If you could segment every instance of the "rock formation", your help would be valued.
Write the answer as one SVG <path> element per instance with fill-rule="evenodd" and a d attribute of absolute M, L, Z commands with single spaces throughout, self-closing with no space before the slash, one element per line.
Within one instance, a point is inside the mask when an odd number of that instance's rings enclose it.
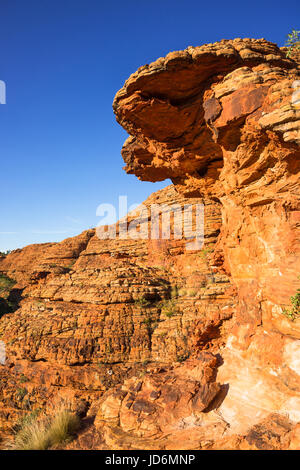
<path fill-rule="evenodd" d="M 300 320 L 285 314 L 299 285 L 300 263 L 300 107 L 294 104 L 293 96 L 300 74 L 298 62 L 287 58 L 284 50 L 265 40 L 236 39 L 170 53 L 134 73 L 116 95 L 113 106 L 118 121 L 130 135 L 122 150 L 127 172 L 147 181 L 172 180 L 173 185 L 149 197 L 144 205 L 199 202 L 205 205 L 204 248 L 199 251 L 186 251 L 185 239 L 130 240 L 100 240 L 93 229 L 60 243 L 29 246 L 0 259 L 0 272 L 16 281 L 6 296 L 12 296 L 18 304 L 14 312 L 4 314 L 0 321 L 0 338 L 6 345 L 6 364 L 0 367 L 0 427 L 3 436 L 19 416 L 34 408 L 43 407 L 58 395 L 67 397 L 88 423 L 70 448 L 170 449 L 292 449 L 300 446 Z"/>

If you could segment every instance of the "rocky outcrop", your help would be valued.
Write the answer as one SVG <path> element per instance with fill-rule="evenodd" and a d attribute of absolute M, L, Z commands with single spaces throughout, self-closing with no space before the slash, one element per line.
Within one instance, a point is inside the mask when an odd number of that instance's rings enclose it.
<path fill-rule="evenodd" d="M 218 409 L 230 427 L 230 432 L 243 433 L 274 411 L 286 414 L 295 424 L 300 418 L 299 372 L 298 364 L 300 356 L 299 320 L 291 322 L 282 313 L 299 286 L 300 260 L 300 194 L 299 181 L 300 159 L 300 110 L 293 102 L 295 83 L 299 78 L 299 65 L 285 56 L 284 52 L 265 40 L 237 39 L 171 53 L 151 64 L 141 68 L 129 78 L 115 98 L 114 109 L 118 121 L 130 134 L 122 150 L 127 172 L 136 174 L 142 180 L 155 181 L 170 177 L 177 190 L 189 198 L 202 196 L 211 197 L 221 204 L 222 228 L 214 253 L 215 263 L 226 273 L 237 290 L 238 307 L 233 320 L 227 324 L 228 332 L 226 346 L 219 351 L 224 361 L 218 372 L 218 380 L 229 385 L 228 394 Z"/>
<path fill-rule="evenodd" d="M 209 255 L 217 240 L 221 224 L 220 205 L 212 200 L 196 199 L 196 202 L 205 202 L 205 243 L 201 252 L 185 252 L 186 239 L 158 239 L 154 240 L 114 239 L 100 240 L 94 230 L 90 230 L 77 237 L 55 244 L 33 245 L 13 252 L 1 261 L 0 270 L 17 281 L 13 288 L 21 292 L 19 308 L 12 314 L 3 315 L 0 324 L 0 339 L 6 343 L 6 367 L 1 367 L 0 414 L 3 433 L 26 411 L 47 406 L 57 394 L 74 402 L 74 406 L 85 411 L 106 392 L 127 378 L 140 376 L 155 364 L 169 368 L 185 359 L 205 345 L 221 341 L 219 330 L 232 313 L 235 302 L 227 293 L 231 288 L 226 274 L 217 274 L 211 266 Z M 144 204 L 147 208 L 152 204 L 183 204 L 187 201 L 171 186 L 152 195 Z M 208 401 L 212 400 L 219 389 L 214 380 Z M 144 225 L 151 223 L 147 218 Z M 210 303 L 213 297 L 217 303 Z M 198 388 L 196 381 L 192 387 Z"/>
<path fill-rule="evenodd" d="M 144 205 L 200 203 L 205 205 L 204 247 L 200 250 L 186 251 L 186 239 L 177 239 L 172 231 L 170 239 L 99 239 L 94 229 L 60 243 L 29 246 L 0 259 L 0 272 L 17 282 L 13 287 L 19 294 L 18 309 L 1 317 L 0 338 L 6 345 L 7 361 L 0 369 L 0 427 L 5 435 L 9 426 L 28 410 L 47 406 L 56 395 L 66 396 L 89 424 L 68 448 L 169 449 L 291 449 L 299 447 L 300 405 L 300 319 L 292 320 L 283 314 L 299 285 L 297 277 L 300 273 L 299 108 L 293 102 L 294 84 L 300 78 L 299 65 L 275 45 L 264 40 L 236 39 L 171 53 L 134 73 L 116 95 L 113 106 L 118 121 L 130 135 L 122 150 L 126 171 L 148 181 L 172 180 L 173 185 L 149 197 Z M 141 224 L 148 227 L 150 221 L 147 216 Z"/>

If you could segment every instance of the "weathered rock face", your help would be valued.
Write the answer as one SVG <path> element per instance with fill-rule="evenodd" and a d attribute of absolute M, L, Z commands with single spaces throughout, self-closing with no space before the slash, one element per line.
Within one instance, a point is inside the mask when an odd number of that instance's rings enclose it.
<path fill-rule="evenodd" d="M 228 277 L 223 273 L 217 274 L 211 266 L 209 256 L 217 240 L 221 224 L 220 204 L 206 198 L 194 200 L 205 204 L 205 242 L 202 252 L 185 252 L 186 239 L 163 239 L 152 240 L 134 239 L 117 239 L 100 240 L 92 229 L 77 237 L 55 244 L 34 245 L 13 252 L 1 260 L 0 271 L 17 281 L 12 287 L 21 297 L 19 308 L 13 313 L 3 315 L 0 321 L 0 339 L 5 342 L 7 358 L 5 367 L 0 366 L 1 382 L 0 403 L 1 421 L 3 432 L 27 409 L 46 407 L 48 402 L 58 394 L 74 401 L 74 406 L 87 409 L 106 391 L 130 377 L 139 377 L 155 364 L 169 368 L 173 363 L 179 363 L 196 351 L 222 341 L 220 331 L 224 322 L 231 317 L 235 303 L 227 292 L 231 289 Z M 186 200 L 171 186 L 154 194 L 144 203 L 145 207 L 155 204 L 185 204 Z M 203 406 L 213 399 L 219 390 L 214 377 L 207 396 L 203 398 Z M 191 385 L 196 391 L 200 386 L 195 380 Z M 151 222 L 147 219 L 142 223 L 148 226 Z"/>
<path fill-rule="evenodd" d="M 100 240 L 93 229 L 61 243 L 29 246 L 0 259 L 0 272 L 17 281 L 9 293 L 18 299 L 19 309 L 0 318 L 0 339 L 6 343 L 7 357 L 5 366 L 0 366 L 0 427 L 3 433 L 26 410 L 46 405 L 57 394 L 71 398 L 80 412 L 95 420 L 94 424 L 82 432 L 71 448 L 232 449 L 283 449 L 300 447 L 300 320 L 290 321 L 282 312 L 299 286 L 300 262 L 300 196 L 299 181 L 300 159 L 300 108 L 293 104 L 294 83 L 300 78 L 298 63 L 285 57 L 285 51 L 264 40 L 236 39 L 175 52 L 141 68 L 129 78 L 114 100 L 114 109 L 118 121 L 130 134 L 122 150 L 127 172 L 136 174 L 141 180 L 156 181 L 171 178 L 175 184 L 149 197 L 144 205 L 201 202 L 205 204 L 205 245 L 201 251 L 186 251 L 186 239 L 131 240 Z"/>
<path fill-rule="evenodd" d="M 124 382 L 123 386 L 105 394 L 97 405 L 98 411 L 95 422 L 95 427 L 103 428 L 105 441 L 113 448 L 165 448 L 174 449 L 182 448 L 186 449 L 198 447 L 218 432 L 222 435 L 226 428 L 226 423 L 215 414 L 203 413 L 221 390 L 221 386 L 215 380 L 215 371 L 218 359 L 208 352 L 201 352 L 196 359 L 186 361 L 184 365 L 175 367 L 170 370 L 160 368 L 140 378 L 132 378 Z"/>
<path fill-rule="evenodd" d="M 141 68 L 129 78 L 122 89 L 117 93 L 114 104 L 117 120 L 130 134 L 122 150 L 127 172 L 136 174 L 142 180 L 156 181 L 171 178 L 177 189 L 188 197 L 210 196 L 222 204 L 222 228 L 214 254 L 216 264 L 227 274 L 238 291 L 238 307 L 228 329 L 229 334 L 225 348 L 219 351 L 224 362 L 218 373 L 218 380 L 229 385 L 228 394 L 218 410 L 230 426 L 230 432 L 245 433 L 248 428 L 275 411 L 286 413 L 294 423 L 300 420 L 299 360 L 300 356 L 299 319 L 292 323 L 282 315 L 282 309 L 299 287 L 300 259 L 300 192 L 299 181 L 300 159 L 300 108 L 294 105 L 295 82 L 299 79 L 299 66 L 273 44 L 263 40 L 237 39 L 171 53 L 151 64 Z"/>

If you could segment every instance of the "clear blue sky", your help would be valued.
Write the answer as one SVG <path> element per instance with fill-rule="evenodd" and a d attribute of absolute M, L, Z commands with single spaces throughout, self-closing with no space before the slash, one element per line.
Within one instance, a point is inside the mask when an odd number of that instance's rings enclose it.
<path fill-rule="evenodd" d="M 140 66 L 168 53 L 169 51 L 235 37 L 265 38 L 283 45 L 287 33 L 294 28 L 299 30 L 300 2 L 293 0 L 286 2 L 275 0 L 232 1 L 154 0 L 101 1 L 97 0 L 0 0 L 1 27 L 0 32 L 1 49 L 0 78 L 7 84 L 7 105 L 0 105 L 0 153 L 1 157 L 0 210 L 0 251 L 23 246 L 30 243 L 62 240 L 98 223 L 96 208 L 102 202 L 116 203 L 118 196 L 127 194 L 129 203 L 141 202 L 152 192 L 165 186 L 168 182 L 156 184 L 141 182 L 122 171 L 123 162 L 119 152 L 127 135 L 116 122 L 111 107 L 114 95 L 131 73 Z"/>

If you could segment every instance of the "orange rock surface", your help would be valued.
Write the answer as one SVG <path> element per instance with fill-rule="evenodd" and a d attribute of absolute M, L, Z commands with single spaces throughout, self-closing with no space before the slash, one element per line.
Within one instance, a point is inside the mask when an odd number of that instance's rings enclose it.
<path fill-rule="evenodd" d="M 172 180 L 173 185 L 149 197 L 144 205 L 196 202 L 205 204 L 204 248 L 199 251 L 186 251 L 186 239 L 131 240 L 100 240 L 93 229 L 60 243 L 29 246 L 0 259 L 0 272 L 17 281 L 8 294 L 18 300 L 18 308 L 0 318 L 0 339 L 6 344 L 7 360 L 0 368 L 0 427 L 3 436 L 20 416 L 32 409 L 47 406 L 57 395 L 66 396 L 89 424 L 67 448 L 156 449 L 293 449 L 299 447 L 300 403 L 300 319 L 292 321 L 282 313 L 299 287 L 300 263 L 300 108 L 293 103 L 294 84 L 300 77 L 299 65 L 274 44 L 264 40 L 236 39 L 170 53 L 134 73 L 116 95 L 113 106 L 118 121 L 130 135 L 122 150 L 127 172 L 147 181 Z"/>

